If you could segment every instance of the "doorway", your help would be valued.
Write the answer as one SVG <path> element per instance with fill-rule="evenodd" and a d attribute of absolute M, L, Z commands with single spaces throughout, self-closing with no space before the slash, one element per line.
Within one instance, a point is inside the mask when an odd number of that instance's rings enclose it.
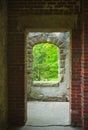
<path fill-rule="evenodd" d="M 25 124 L 30 125 L 36 126 L 55 125 L 70 125 L 70 71 L 71 67 L 70 60 L 70 33 L 68 32 L 29 32 L 27 37 L 26 54 L 26 60 L 27 84 L 27 123 Z M 56 46 L 59 49 L 58 58 L 58 81 L 54 81 L 53 83 L 50 81 L 39 81 L 39 79 L 36 83 L 33 78 L 33 48 L 40 43 L 44 43 L 44 45 L 47 43 L 51 43 Z M 44 64 L 43 67 L 44 69 Z"/>

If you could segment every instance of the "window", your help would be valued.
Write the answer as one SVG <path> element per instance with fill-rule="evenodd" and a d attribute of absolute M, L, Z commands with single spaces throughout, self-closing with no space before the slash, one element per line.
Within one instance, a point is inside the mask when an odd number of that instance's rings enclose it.
<path fill-rule="evenodd" d="M 35 45 L 33 48 L 33 65 L 32 69 L 33 73 L 33 81 L 56 81 L 60 80 L 58 78 L 59 64 L 58 60 L 59 56 L 59 49 L 56 45 L 48 43 L 42 43 Z"/>

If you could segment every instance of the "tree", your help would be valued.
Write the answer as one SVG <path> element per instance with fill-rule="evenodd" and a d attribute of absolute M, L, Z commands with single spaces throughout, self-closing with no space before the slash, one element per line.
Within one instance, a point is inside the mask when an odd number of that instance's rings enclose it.
<path fill-rule="evenodd" d="M 58 78 L 58 66 L 59 68 L 58 63 L 58 56 L 59 54 L 58 49 L 59 51 L 58 47 L 53 44 L 47 43 L 40 43 L 42 44 L 35 45 L 33 48 L 33 78 L 35 81 L 39 81 L 43 80 L 41 81 L 49 80 L 47 81 L 57 80 Z"/>

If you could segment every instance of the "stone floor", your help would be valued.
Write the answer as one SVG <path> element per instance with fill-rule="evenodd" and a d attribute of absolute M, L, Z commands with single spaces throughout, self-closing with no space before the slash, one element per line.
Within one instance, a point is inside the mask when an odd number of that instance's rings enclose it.
<path fill-rule="evenodd" d="M 80 127 L 71 127 L 70 124 L 70 118 L 69 114 L 70 110 L 69 107 L 69 103 L 67 102 L 28 102 L 27 107 L 27 113 L 28 119 L 26 125 L 22 127 L 12 127 L 7 129 L 10 130 L 82 130 L 82 128 Z"/>
<path fill-rule="evenodd" d="M 33 127 L 29 126 L 26 126 L 22 127 L 15 128 L 11 127 L 13 128 L 8 128 L 8 130 L 82 130 L 82 128 L 78 127 L 79 128 L 74 127 L 66 126 L 68 127 L 60 126 L 55 126 L 41 127 Z"/>
<path fill-rule="evenodd" d="M 27 107 L 27 123 L 25 124 L 29 125 L 36 126 L 40 126 L 55 125 L 70 125 L 70 115 L 69 102 L 41 102 L 35 101 L 37 102 L 28 102 Z"/>

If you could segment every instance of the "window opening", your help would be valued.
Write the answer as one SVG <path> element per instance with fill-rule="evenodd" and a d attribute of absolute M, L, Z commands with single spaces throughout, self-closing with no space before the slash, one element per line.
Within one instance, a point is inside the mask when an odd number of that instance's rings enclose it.
<path fill-rule="evenodd" d="M 59 59 L 58 60 L 59 56 L 59 49 L 56 45 L 48 43 L 42 43 L 35 45 L 33 48 L 33 64 L 32 68 L 33 76 L 33 81 L 59 81 L 60 78 L 58 76 L 58 72 L 60 68 L 59 61 L 58 63 Z"/>

